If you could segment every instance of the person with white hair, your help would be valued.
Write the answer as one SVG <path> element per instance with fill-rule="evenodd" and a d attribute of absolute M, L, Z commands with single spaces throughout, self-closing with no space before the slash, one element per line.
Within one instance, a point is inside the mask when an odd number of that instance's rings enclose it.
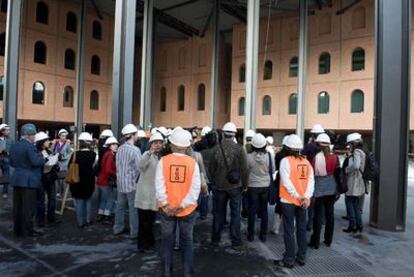
<path fill-rule="evenodd" d="M 68 170 L 69 159 L 70 159 L 72 152 L 70 142 L 67 138 L 69 132 L 65 129 L 61 129 L 58 133 L 58 138 L 53 142 L 51 146 L 51 150 L 54 155 L 59 153 L 59 158 L 58 165 L 60 169 L 58 176 L 59 177 L 56 182 L 57 188 L 56 190 L 59 195 L 63 193 L 65 189 L 65 178 L 67 174 Z"/>
<path fill-rule="evenodd" d="M 10 161 L 9 154 L 11 146 L 13 142 L 9 136 L 10 134 L 10 129 L 9 125 L 2 123 L 4 124 L 0 124 L 0 168 L 2 172 L 2 176 L 8 178 L 10 173 Z M 3 191 L 2 191 L 4 199 L 8 198 L 8 183 L 4 183 L 3 186 Z"/>

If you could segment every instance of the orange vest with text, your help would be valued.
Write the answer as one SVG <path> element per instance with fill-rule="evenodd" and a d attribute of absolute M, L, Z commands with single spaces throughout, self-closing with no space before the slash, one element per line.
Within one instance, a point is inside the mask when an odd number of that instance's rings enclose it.
<path fill-rule="evenodd" d="M 183 200 L 191 189 L 193 175 L 195 168 L 196 161 L 192 158 L 186 155 L 182 156 L 171 154 L 167 155 L 162 158 L 163 162 L 163 174 L 165 183 L 168 205 L 172 208 L 180 206 Z M 183 217 L 188 215 L 192 213 L 196 208 L 198 204 L 192 204 L 184 209 L 175 216 L 179 217 Z"/>
<path fill-rule="evenodd" d="M 290 166 L 290 179 L 294 186 L 298 194 L 303 197 L 305 194 L 309 181 L 309 170 L 311 170 L 311 166 L 309 162 L 306 158 L 296 158 L 293 156 L 289 156 L 285 158 L 287 158 Z M 279 196 L 284 199 L 297 206 L 301 206 L 299 200 L 290 195 L 284 185 L 282 180 L 280 180 L 280 191 Z"/>

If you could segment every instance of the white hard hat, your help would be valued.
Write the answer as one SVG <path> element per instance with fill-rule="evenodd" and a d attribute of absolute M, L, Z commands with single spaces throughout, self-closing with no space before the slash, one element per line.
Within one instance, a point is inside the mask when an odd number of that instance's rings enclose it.
<path fill-rule="evenodd" d="M 268 136 L 267 138 L 266 136 L 266 140 L 269 145 L 273 145 L 274 144 L 274 140 L 272 136 Z"/>
<path fill-rule="evenodd" d="M 252 137 L 256 134 L 255 131 L 251 130 L 247 130 L 245 137 L 248 138 L 254 138 Z"/>
<path fill-rule="evenodd" d="M 0 124 L 0 130 L 7 129 L 9 129 L 10 128 L 8 124 Z"/>
<path fill-rule="evenodd" d="M 65 129 L 60 129 L 58 133 L 58 136 L 64 135 L 68 135 L 68 131 Z"/>
<path fill-rule="evenodd" d="M 151 135 L 150 140 L 149 138 L 149 142 L 158 141 L 164 141 L 163 135 L 161 133 L 157 132 L 155 134 Z"/>
<path fill-rule="evenodd" d="M 112 131 L 110 129 L 106 129 L 102 131 L 100 135 L 100 138 L 111 137 L 113 137 L 114 136 Z"/>
<path fill-rule="evenodd" d="M 158 132 L 158 128 L 152 128 L 151 131 L 151 135 L 156 134 L 154 133 Z"/>
<path fill-rule="evenodd" d="M 167 129 L 167 137 L 169 137 L 172 133 L 172 129 L 168 128 L 170 129 Z"/>
<path fill-rule="evenodd" d="M 348 143 L 356 141 L 362 141 L 362 135 L 358 133 L 352 133 L 348 135 L 347 134 L 347 138 L 346 142 Z"/>
<path fill-rule="evenodd" d="M 237 129 L 235 124 L 233 122 L 229 122 L 227 123 L 223 126 L 223 130 L 224 132 L 228 132 L 237 133 Z"/>
<path fill-rule="evenodd" d="M 41 131 L 39 132 L 35 135 L 35 142 L 38 142 L 49 138 L 49 137 L 45 132 Z"/>
<path fill-rule="evenodd" d="M 189 147 L 191 144 L 192 138 L 191 133 L 181 128 L 176 128 L 171 135 L 169 139 L 169 140 L 171 143 L 172 144 L 179 147 Z"/>
<path fill-rule="evenodd" d="M 256 148 L 261 148 L 265 147 L 267 143 L 266 139 L 262 134 L 258 133 L 254 135 L 252 139 L 252 146 Z"/>
<path fill-rule="evenodd" d="M 325 131 L 321 124 L 315 124 L 312 128 L 310 132 L 313 134 L 317 134 L 324 133 Z"/>
<path fill-rule="evenodd" d="M 168 131 L 166 127 L 164 127 L 162 126 L 158 128 L 158 132 L 160 132 L 163 136 L 167 136 Z"/>
<path fill-rule="evenodd" d="M 121 132 L 123 136 L 124 135 L 133 134 L 138 132 L 138 130 L 136 126 L 132 124 L 128 124 L 123 127 Z"/>
<path fill-rule="evenodd" d="M 289 135 L 287 135 L 283 137 L 282 141 L 282 145 L 286 146 L 287 138 L 288 140 Z"/>
<path fill-rule="evenodd" d="M 323 134 L 319 134 L 316 139 L 315 142 L 320 143 L 327 144 L 331 144 L 331 142 L 330 137 L 325 133 L 321 133 Z"/>
<path fill-rule="evenodd" d="M 92 142 L 93 140 L 93 138 L 91 134 L 86 132 L 82 132 L 79 136 L 78 140 L 81 141 Z"/>
<path fill-rule="evenodd" d="M 212 129 L 208 126 L 206 126 L 202 128 L 201 132 L 201 136 L 203 137 L 207 135 L 208 133 L 212 131 Z"/>
<path fill-rule="evenodd" d="M 147 136 L 144 130 L 138 130 L 137 134 L 138 138 L 143 138 L 147 137 Z"/>
<path fill-rule="evenodd" d="M 119 144 L 117 139 L 113 136 L 109 137 L 106 139 L 106 140 L 104 145 L 107 146 L 111 145 L 112 144 Z"/>
<path fill-rule="evenodd" d="M 291 149 L 294 150 L 302 150 L 303 148 L 303 143 L 301 139 L 298 135 L 294 134 L 292 134 L 287 137 L 285 145 L 286 146 Z"/>

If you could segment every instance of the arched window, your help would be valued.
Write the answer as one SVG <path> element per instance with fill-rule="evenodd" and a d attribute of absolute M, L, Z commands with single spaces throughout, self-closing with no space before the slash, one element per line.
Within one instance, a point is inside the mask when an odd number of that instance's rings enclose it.
<path fill-rule="evenodd" d="M 268 95 L 267 95 L 263 97 L 262 110 L 262 115 L 271 115 L 271 108 L 272 104 L 271 101 L 271 97 Z"/>
<path fill-rule="evenodd" d="M 364 92 L 361 90 L 357 89 L 352 92 L 351 99 L 351 113 L 362 113 L 364 110 Z"/>
<path fill-rule="evenodd" d="M 240 64 L 239 71 L 239 81 L 240 83 L 244 83 L 245 82 L 246 72 L 246 68 L 244 62 L 241 66 Z"/>
<path fill-rule="evenodd" d="M 331 58 L 330 54 L 326 52 L 325 52 L 321 54 L 319 58 L 319 74 L 327 74 L 330 72 L 330 68 Z"/>
<path fill-rule="evenodd" d="M 362 48 L 357 48 L 353 51 L 352 56 L 352 71 L 356 71 L 365 70 L 365 50 Z"/>
<path fill-rule="evenodd" d="M 267 60 L 264 65 L 264 69 L 263 78 L 264 80 L 268 80 L 272 79 L 272 75 L 273 67 L 272 61 L 268 60 Z"/>
<path fill-rule="evenodd" d="M 296 93 L 292 93 L 289 97 L 288 113 L 289 115 L 293 115 L 297 113 L 297 95 Z"/>
<path fill-rule="evenodd" d="M 292 57 L 289 64 L 289 77 L 297 77 L 298 75 L 298 57 L 294 56 L 296 57 Z"/>
<path fill-rule="evenodd" d="M 178 88 L 177 95 L 177 107 L 178 111 L 184 111 L 185 109 L 185 87 L 182 85 L 181 84 Z"/>
<path fill-rule="evenodd" d="M 102 26 L 100 22 L 96 20 L 94 20 L 93 23 L 93 35 L 92 33 L 93 38 L 97 40 L 101 40 L 102 38 Z"/>
<path fill-rule="evenodd" d="M 66 70 L 67 69 L 74 70 L 75 68 L 75 64 L 76 64 L 75 60 L 76 56 L 74 50 L 70 49 L 66 49 L 65 54 L 64 66 Z"/>
<path fill-rule="evenodd" d="M 36 10 L 36 22 L 44 24 L 48 24 L 48 20 L 49 10 L 47 4 L 42 1 L 40 1 L 37 3 Z"/>
<path fill-rule="evenodd" d="M 239 100 L 238 105 L 238 115 L 240 116 L 244 116 L 245 114 L 245 97 L 241 97 Z"/>
<path fill-rule="evenodd" d="M 244 50 L 246 47 L 246 31 L 242 31 L 240 34 L 239 39 L 239 48 L 240 50 Z"/>
<path fill-rule="evenodd" d="M 4 32 L 0 34 L 0 56 L 4 56 L 5 54 L 5 41 L 6 33 Z"/>
<path fill-rule="evenodd" d="M 166 92 L 166 88 L 164 87 L 163 86 L 160 90 L 160 112 L 165 112 L 166 110 L 166 96 L 167 98 Z"/>
<path fill-rule="evenodd" d="M 66 31 L 76 33 L 77 31 L 77 16 L 72 12 L 68 12 L 66 18 Z"/>
<path fill-rule="evenodd" d="M 320 92 L 318 96 L 318 113 L 321 114 L 325 114 L 329 113 L 329 105 L 330 100 L 329 95 L 327 92 L 323 91 L 324 92 Z"/>
<path fill-rule="evenodd" d="M 99 110 L 99 95 L 98 91 L 94 90 L 93 90 L 90 95 L 90 110 Z"/>
<path fill-rule="evenodd" d="M 365 8 L 361 6 L 355 9 L 352 14 L 352 29 L 354 30 L 358 29 L 362 29 L 366 27 L 366 12 Z"/>
<path fill-rule="evenodd" d="M 7 13 L 8 1 L 9 0 L 1 0 L 0 9 L 1 12 Z"/>
<path fill-rule="evenodd" d="M 182 47 L 179 49 L 178 58 L 178 69 L 185 69 L 186 59 L 186 51 L 184 47 Z"/>
<path fill-rule="evenodd" d="M 331 34 L 331 15 L 329 14 L 325 14 L 319 17 L 319 35 L 324 35 Z"/>
<path fill-rule="evenodd" d="M 3 80 L 4 82 L 4 76 L 0 76 L 0 101 L 3 101 L 4 93 L 4 85 Z"/>
<path fill-rule="evenodd" d="M 44 104 L 45 92 L 45 87 L 43 83 L 41 82 L 37 81 L 33 84 L 32 91 L 32 103 L 35 104 Z"/>
<path fill-rule="evenodd" d="M 207 66 L 206 65 L 206 46 L 207 45 L 203 44 L 199 47 L 199 58 L 198 56 L 199 67 Z"/>
<path fill-rule="evenodd" d="M 41 41 L 37 41 L 34 46 L 34 61 L 35 63 L 46 64 L 47 60 L 47 48 L 45 44 Z"/>
<path fill-rule="evenodd" d="M 71 86 L 67 86 L 64 88 L 63 99 L 63 107 L 73 107 L 74 91 L 72 87 Z"/>
<path fill-rule="evenodd" d="M 198 88 L 197 99 L 197 110 L 200 111 L 204 111 L 205 109 L 205 85 L 203 84 L 199 84 Z"/>
<path fill-rule="evenodd" d="M 91 74 L 98 75 L 100 75 L 100 65 L 101 67 L 100 59 L 97 55 L 93 55 L 91 59 Z"/>

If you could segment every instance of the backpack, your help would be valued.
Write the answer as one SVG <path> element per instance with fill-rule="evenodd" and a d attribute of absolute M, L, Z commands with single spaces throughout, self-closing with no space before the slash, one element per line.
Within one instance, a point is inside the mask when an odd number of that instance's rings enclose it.
<path fill-rule="evenodd" d="M 363 179 L 366 181 L 374 181 L 378 178 L 379 174 L 379 167 L 374 155 L 372 152 L 367 152 L 363 151 L 366 155 L 365 162 L 365 166 L 364 171 L 361 171 Z"/>

